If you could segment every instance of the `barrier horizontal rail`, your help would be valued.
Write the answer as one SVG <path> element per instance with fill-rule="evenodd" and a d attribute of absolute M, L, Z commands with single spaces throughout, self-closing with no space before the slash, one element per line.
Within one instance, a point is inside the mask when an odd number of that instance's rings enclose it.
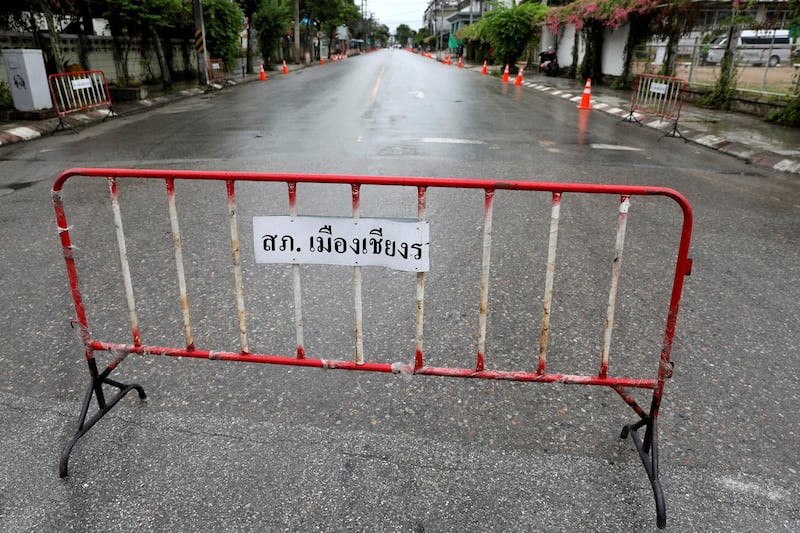
<path fill-rule="evenodd" d="M 71 129 L 77 133 L 75 129 L 64 120 L 66 115 L 77 112 L 105 106 L 109 112 L 107 116 L 113 116 L 114 112 L 107 81 L 103 71 L 99 70 L 84 71 L 53 74 L 48 76 L 49 85 L 52 99 L 60 122 L 53 133 L 61 129 Z"/>
<path fill-rule="evenodd" d="M 678 123 L 680 116 L 686 88 L 686 81 L 679 78 L 645 74 L 640 74 L 636 79 L 632 96 L 630 113 L 619 122 L 633 122 L 642 125 L 641 121 L 636 117 L 635 113 L 643 113 L 655 116 L 672 121 L 672 129 L 662 136 L 681 137 L 685 142 L 689 141 L 678 131 Z"/>
<path fill-rule="evenodd" d="M 692 210 L 688 202 L 679 192 L 662 187 L 433 178 L 164 170 L 84 169 L 65 170 L 55 181 L 52 192 L 58 229 L 79 331 L 91 379 L 79 414 L 77 428 L 61 454 L 59 472 L 62 477 L 68 475 L 68 461 L 74 445 L 128 393 L 136 391 L 143 400 L 146 396 L 142 386 L 114 381 L 110 376 L 129 355 L 178 357 L 410 375 L 602 386 L 614 390 L 637 415 L 638 421 L 624 426 L 620 438 L 631 437 L 653 489 L 658 527 L 666 525 L 666 507 L 659 479 L 657 421 L 665 383 L 672 375 L 672 347 L 684 279 L 691 271 L 689 252 L 692 228 Z M 615 237 L 609 267 L 611 275 L 597 372 L 554 373 L 547 371 L 562 202 L 574 195 L 611 195 L 617 198 Z M 475 263 L 480 265 L 477 339 L 474 367 L 450 367 L 427 364 L 423 348 L 426 261 L 413 263 L 435 249 L 426 232 L 429 189 L 475 190 L 483 193 L 483 228 L 475 237 L 483 243 Z M 487 365 L 487 319 L 492 308 L 489 293 L 495 195 L 503 190 L 513 195 L 543 193 L 550 197 L 544 292 L 537 354 L 532 357 L 530 368 L 503 369 L 503 359 Z M 612 374 L 609 365 L 629 213 L 634 199 L 641 196 L 664 197 L 679 205 L 683 221 L 675 232 L 679 237 L 661 349 L 649 375 L 635 377 L 626 372 Z M 196 345 L 184 262 L 176 188 L 177 181 L 224 183 L 231 248 L 231 264 L 239 339 L 238 349 L 214 351 Z M 163 181 L 173 246 L 177 292 L 184 338 L 183 346 L 160 346 L 147 343 L 142 337 L 119 192 L 121 181 Z M 86 261 L 72 239 L 72 229 L 66 218 L 63 186 L 71 179 L 107 181 L 130 330 L 130 343 L 95 337 L 91 331 L 78 276 L 78 261 Z M 289 214 L 268 218 L 266 226 L 254 216 L 253 253 L 267 262 L 285 263 L 291 267 L 296 351 L 292 354 L 255 353 L 250 347 L 241 256 L 236 187 L 242 183 L 284 183 Z M 306 243 L 316 253 L 357 252 L 349 264 L 342 262 L 344 255 L 321 262 L 334 265 L 352 264 L 353 271 L 355 350 L 351 360 L 311 357 L 306 353 L 301 266 L 298 259 Z M 414 337 L 406 362 L 388 362 L 366 356 L 364 349 L 362 303 L 362 261 L 368 254 L 391 256 L 396 269 L 407 270 L 416 277 Z M 310 218 L 297 213 L 299 189 L 306 184 L 350 187 L 351 217 L 316 217 L 319 234 L 309 236 L 297 234 L 278 236 Z M 395 212 L 387 219 L 361 218 L 362 187 L 411 189 L 416 201 L 417 218 L 408 220 L 410 228 L 398 228 Z M 340 225 L 351 226 L 354 220 L 366 234 L 337 242 Z M 632 390 L 652 391 L 649 408 L 638 403 Z M 101 371 L 96 357 L 104 353 L 111 359 Z M 256 231 L 260 227 L 281 228 L 275 233 Z M 407 231 L 403 237 L 388 237 L 391 231 Z M 109 387 L 114 395 L 106 398 Z"/>

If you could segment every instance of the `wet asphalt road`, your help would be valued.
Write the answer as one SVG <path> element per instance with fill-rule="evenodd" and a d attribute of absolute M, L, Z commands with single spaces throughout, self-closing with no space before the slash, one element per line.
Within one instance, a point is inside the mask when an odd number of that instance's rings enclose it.
<path fill-rule="evenodd" d="M 454 380 L 131 356 L 114 376 L 143 384 L 149 400 L 126 399 L 76 446 L 65 481 L 57 476 L 57 456 L 74 427 L 87 379 L 79 338 L 68 322 L 74 316 L 50 202 L 51 178 L 68 167 L 85 166 L 423 176 L 659 185 L 682 191 L 695 208 L 694 273 L 687 279 L 674 351 L 675 377 L 668 382 L 660 419 L 661 468 L 670 529 L 677 531 L 797 531 L 800 527 L 798 400 L 800 187 L 794 178 L 753 169 L 731 158 L 627 125 L 601 114 L 578 113 L 574 104 L 398 51 L 387 51 L 235 87 L 72 133 L 0 149 L 0 248 L 3 286 L 0 400 L 4 430 L 1 435 L 0 530 L 7 531 L 342 531 L 556 531 L 655 530 L 652 496 L 631 442 L 618 440 L 619 429 L 636 417 L 613 392 L 598 388 Z M 538 340 L 550 198 L 504 191 L 496 196 L 487 354 L 489 367 L 528 368 Z M 594 373 L 601 339 L 616 215 L 616 199 L 565 198 L 550 359 L 553 371 Z M 476 350 L 482 195 L 438 189 L 430 194 L 428 216 L 436 245 L 426 283 L 425 352 L 432 365 L 471 366 Z M 657 360 L 674 255 L 677 209 L 648 199 L 632 204 L 611 366 L 649 377 Z M 178 199 L 197 344 L 214 350 L 238 348 L 224 188 L 214 184 L 178 185 Z M 144 342 L 179 346 L 182 341 L 163 184 L 135 183 L 120 187 Z M 129 343 L 128 322 L 105 184 L 74 180 L 64 190 L 92 329 L 96 335 Z M 414 275 L 377 268 L 364 270 L 365 349 L 370 359 L 408 362 L 413 354 Z M 307 350 L 312 357 L 348 359 L 353 353 L 352 269 L 304 266 L 303 284 Z M 256 350 L 292 354 L 294 338 L 290 267 L 256 265 L 242 244 L 249 335 Z M 242 186 L 238 196 L 242 243 L 249 243 L 248 222 L 253 215 L 287 213 L 285 188 Z M 363 190 L 362 216 L 415 217 L 415 193 Z M 302 214 L 349 215 L 348 190 L 301 187 L 297 206 Z"/>

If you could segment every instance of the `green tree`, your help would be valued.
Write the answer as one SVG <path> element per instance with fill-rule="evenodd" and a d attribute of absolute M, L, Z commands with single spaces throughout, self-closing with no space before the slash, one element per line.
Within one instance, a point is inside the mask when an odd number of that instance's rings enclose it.
<path fill-rule="evenodd" d="M 206 35 L 206 44 L 211 57 L 223 59 L 229 71 L 233 68 L 241 48 L 241 41 L 240 34 L 244 26 L 244 16 L 238 5 L 227 0 L 203 0 L 203 12 Z"/>
<path fill-rule="evenodd" d="M 344 25 L 352 28 L 361 18 L 360 14 L 358 9 L 352 0 L 306 0 L 309 13 L 313 13 L 313 18 L 320 22 L 320 29 L 324 34 L 328 36 L 330 43 L 335 43 L 337 39 L 336 32 L 337 27 Z"/>
<path fill-rule="evenodd" d="M 795 94 L 784 109 L 771 113 L 766 119 L 787 126 L 800 127 L 800 75 L 798 75 L 795 90 Z M 792 51 L 796 50 L 797 43 L 800 38 L 800 0 L 790 0 L 788 9 L 787 26 L 792 29 Z"/>
<path fill-rule="evenodd" d="M 540 30 L 540 23 L 544 21 L 548 9 L 546 5 L 539 3 L 524 3 L 517 5 L 512 2 L 512 6 L 508 7 L 502 4 L 498 4 L 479 21 L 473 31 L 478 38 L 489 43 L 494 50 L 495 56 L 501 60 L 503 64 L 508 64 L 513 66 L 526 48 L 529 42 Z"/>
<path fill-rule="evenodd" d="M 103 15 L 108 19 L 114 41 L 114 54 L 118 69 L 118 77 L 124 85 L 130 85 L 132 81 L 127 68 L 127 56 L 132 38 L 138 37 L 152 45 L 159 65 L 160 75 L 163 87 L 168 90 L 172 85 L 170 65 L 166 58 L 159 33 L 169 31 L 172 27 L 185 25 L 186 12 L 182 0 L 105 0 L 103 5 L 105 9 Z"/>
<path fill-rule="evenodd" d="M 290 10 L 288 5 L 280 0 L 263 0 L 258 10 L 253 17 L 252 23 L 258 35 L 258 41 L 262 59 L 266 68 L 272 68 L 273 64 L 273 59 L 277 59 L 275 50 L 279 47 L 280 40 L 287 31 L 290 19 Z"/>
<path fill-rule="evenodd" d="M 386 46 L 389 41 L 389 37 L 390 35 L 388 26 L 382 24 L 378 24 L 374 19 L 370 19 L 371 27 L 370 32 L 372 36 L 372 43 L 373 47 L 380 46 Z"/>
<path fill-rule="evenodd" d="M 404 47 L 408 46 L 409 42 L 413 42 L 415 36 L 415 32 L 406 24 L 401 24 L 397 27 L 395 36 L 396 42 Z"/>
<path fill-rule="evenodd" d="M 30 20 L 26 15 L 27 10 L 30 9 L 30 3 L 26 0 L 4 0 L 0 5 L 0 31 L 25 31 L 28 27 Z"/>
<path fill-rule="evenodd" d="M 254 24 L 253 20 L 256 13 L 258 12 L 264 0 L 237 0 L 239 6 L 249 23 L 246 28 L 247 37 L 246 58 L 246 68 L 248 73 L 253 72 L 253 34 Z"/>
<path fill-rule="evenodd" d="M 20 31 L 29 28 L 33 35 L 36 47 L 41 48 L 44 52 L 46 61 L 51 72 L 63 72 L 64 68 L 63 52 L 60 37 L 60 28 L 56 25 L 55 16 L 75 15 L 79 14 L 72 0 L 3 0 L 0 6 L 0 29 Z M 36 16 L 41 16 L 47 26 L 48 40 L 43 39 L 36 22 Z"/>
<path fill-rule="evenodd" d="M 754 21 L 753 17 L 741 14 L 738 2 L 733 3 L 733 15 L 722 24 L 728 26 L 726 48 L 720 66 L 720 75 L 712 91 L 699 100 L 700 105 L 726 110 L 730 109 L 736 94 L 736 82 L 738 78 L 736 63 L 736 44 L 742 28 L 751 25 Z"/>

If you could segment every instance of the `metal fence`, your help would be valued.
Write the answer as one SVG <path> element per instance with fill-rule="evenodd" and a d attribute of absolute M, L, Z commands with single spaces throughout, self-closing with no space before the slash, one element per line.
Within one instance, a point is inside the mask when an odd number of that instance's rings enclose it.
<path fill-rule="evenodd" d="M 744 48 L 738 51 L 735 78 L 736 89 L 744 94 L 790 96 L 796 95 L 800 86 L 800 57 L 790 55 L 781 51 L 780 55 L 766 44 L 765 46 Z M 690 41 L 686 39 L 678 46 L 675 72 L 673 76 L 687 80 L 689 86 L 715 86 L 722 73 L 719 53 L 709 55 L 712 51 L 713 45 L 704 43 L 698 37 Z M 659 74 L 667 51 L 667 44 L 649 44 L 638 47 L 633 65 L 634 74 Z M 774 63 L 777 56 L 780 60 Z M 755 58 L 754 55 L 763 57 Z"/>
<path fill-rule="evenodd" d="M 684 279 L 691 269 L 689 254 L 693 215 L 688 201 L 676 191 L 660 187 L 465 179 L 113 169 L 74 169 L 61 174 L 52 188 L 56 218 L 79 330 L 91 377 L 76 430 L 61 455 L 60 474 L 65 477 L 73 445 L 130 391 L 145 396 L 142 386 L 118 382 L 110 377 L 129 355 L 178 357 L 407 375 L 599 386 L 618 394 L 637 419 L 623 427 L 621 438 L 632 438 L 653 490 L 659 528 L 666 525 L 666 509 L 659 479 L 657 422 L 665 381 L 672 376 L 671 352 Z M 464 258 L 477 276 L 459 275 L 460 283 L 476 286 L 477 341 L 467 349 L 470 362 L 458 365 L 425 352 L 423 344 L 427 272 L 433 268 L 429 255 L 445 256 L 461 227 L 429 233 L 429 203 L 434 211 L 451 209 L 448 204 L 429 201 L 441 191 L 473 194 L 482 201 L 473 205 L 482 222 L 470 232 L 476 244 Z M 599 349 L 576 355 L 593 359 L 589 367 L 554 370 L 564 349 L 552 350 L 560 313 L 556 291 L 556 272 L 568 272 L 576 266 L 557 258 L 569 236 L 570 217 L 562 221 L 563 209 L 580 204 L 581 199 L 600 200 L 615 228 L 607 236 L 606 272 L 591 289 L 604 304 L 595 334 Z M 489 294 L 492 253 L 503 227 L 519 232 L 533 221 L 495 219 L 495 212 L 517 199 L 537 200 L 538 225 L 543 229 L 539 266 L 544 273 L 540 323 L 516 319 L 513 327 L 529 333 L 524 361 L 509 359 L 502 346 L 493 346 L 487 323 L 495 305 Z M 629 214 L 642 211 L 649 221 L 666 206 L 673 213 L 663 221 L 674 242 L 659 260 L 662 304 L 658 312 L 661 347 L 653 346 L 642 369 L 621 356 L 612 362 L 611 347 L 623 294 L 621 290 L 623 254 L 628 255 L 629 228 Z M 178 212 L 178 197 L 193 206 L 198 187 L 218 182 L 217 214 L 228 220 L 215 219 L 212 227 L 229 226 L 229 268 L 236 305 L 228 317 L 238 323 L 238 343 L 224 340 L 223 350 L 210 349 L 191 309 L 192 289 L 214 269 L 185 269 L 185 235 Z M 352 296 L 355 344 L 351 359 L 320 358 L 332 351 L 326 337 L 325 346 L 310 350 L 305 327 L 311 302 L 302 299 L 306 265 L 330 265 L 331 269 L 352 268 Z M 370 292 L 362 290 L 362 269 L 378 265 L 407 273 L 409 285 L 417 286 L 406 307 L 414 325 L 400 362 L 387 353 L 369 353 L 362 309 Z M 263 263 L 284 263 L 291 271 L 293 318 L 294 339 L 256 338 L 246 317 L 253 311 L 245 287 L 255 268 L 263 278 Z M 83 245 L 99 248 L 104 259 L 117 254 L 129 324 L 119 323 L 120 313 L 110 313 L 126 333 L 111 334 L 89 326 L 90 317 L 105 320 L 90 310 L 83 291 L 96 291 L 96 285 L 77 273 L 93 266 Z M 91 216 L 93 228 L 103 226 L 116 235 L 116 254 L 110 239 L 94 242 L 67 220 L 65 204 L 88 204 L 93 212 L 107 203 L 97 205 L 74 193 L 65 198 L 63 188 L 66 182 L 107 182 L 112 219 L 104 223 Z M 149 334 L 148 316 L 137 302 L 143 291 L 143 278 L 168 274 L 178 288 L 167 321 L 184 334 L 171 345 Z M 164 224 L 174 261 L 145 262 L 145 269 L 139 259 L 153 249 L 142 249 L 136 235 L 152 233 L 139 225 L 158 217 Z M 362 196 L 393 191 L 417 209 L 414 217 L 402 217 L 394 210 L 380 218 L 362 218 Z M 269 187 L 282 189 L 288 205 L 277 212 L 261 200 L 254 207 L 252 231 L 240 225 L 242 203 L 255 195 L 238 192 L 245 187 Z M 331 204 L 324 215 L 301 215 L 297 210 L 310 187 L 322 188 L 329 199 L 337 196 L 352 215 L 344 216 Z M 167 207 L 150 216 L 124 216 L 144 194 L 149 205 L 158 184 Z M 248 236 L 252 237 L 254 263 L 244 256 Z M 113 299 L 111 287 L 103 287 L 98 300 Z M 455 209 L 450 216 L 463 221 L 469 214 Z M 286 342 L 294 344 L 293 353 L 281 352 Z M 341 314 L 349 304 L 334 301 Z M 105 368 L 97 360 L 111 359 Z M 438 334 L 425 329 L 428 338 Z M 394 324 L 402 318 L 392 313 Z"/>

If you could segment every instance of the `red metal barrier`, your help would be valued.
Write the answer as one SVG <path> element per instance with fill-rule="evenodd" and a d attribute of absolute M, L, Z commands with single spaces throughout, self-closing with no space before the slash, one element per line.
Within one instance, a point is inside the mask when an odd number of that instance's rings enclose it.
<path fill-rule="evenodd" d="M 60 458 L 60 476 L 67 476 L 69 456 L 76 442 L 126 394 L 135 390 L 142 399 L 146 396 L 140 384 L 123 384 L 108 377 L 129 354 L 154 355 L 417 375 L 605 386 L 616 392 L 637 415 L 637 421 L 623 427 L 621 438 L 631 437 L 653 488 L 659 528 L 666 524 L 666 514 L 658 467 L 657 422 L 665 381 L 672 376 L 671 352 L 684 279 L 691 271 L 691 260 L 688 256 L 692 229 L 692 210 L 686 199 L 674 190 L 661 187 L 430 178 L 113 169 L 72 169 L 61 174 L 52 186 L 55 213 L 79 329 L 91 379 L 79 416 L 78 427 Z M 616 230 L 608 265 L 611 275 L 597 372 L 585 373 L 552 373 L 548 371 L 548 349 L 551 337 L 551 316 L 562 205 L 580 195 L 606 195 L 616 199 Z M 425 278 L 434 244 L 429 240 L 426 213 L 430 189 L 458 189 L 483 191 L 483 231 L 477 237 L 482 243 L 479 261 L 481 266 L 474 367 L 447 367 L 427 365 L 423 349 Z M 549 195 L 549 228 L 538 352 L 528 368 L 503 368 L 503 358 L 487 359 L 487 318 L 492 307 L 489 294 L 494 208 L 499 192 L 510 195 L 539 193 Z M 629 211 L 642 195 L 675 201 L 681 210 L 682 222 L 673 235 L 678 244 L 674 273 L 668 263 L 664 270 L 673 273 L 661 349 L 646 375 L 635 376 L 628 368 L 612 375 L 609 358 L 614 329 Z M 196 345 L 191 318 L 176 197 L 176 181 L 225 182 L 235 299 L 238 319 L 239 347 L 217 352 Z M 183 346 L 160 346 L 146 343 L 141 334 L 118 187 L 122 181 L 163 181 L 174 248 L 175 269 L 184 335 Z M 107 180 L 130 324 L 130 343 L 95 337 L 90 328 L 78 277 L 80 249 L 73 243 L 64 205 L 62 189 L 67 181 L 74 178 Z M 253 216 L 253 243 L 256 262 L 291 264 L 294 295 L 296 350 L 294 354 L 252 353 L 248 336 L 235 187 L 242 182 L 285 183 L 288 200 L 288 215 Z M 350 360 L 313 358 L 305 352 L 300 263 L 353 265 L 354 312 L 356 336 L 354 357 Z M 371 263 L 416 273 L 415 342 L 409 347 L 408 362 L 387 362 L 365 356 L 361 307 L 361 270 Z M 350 189 L 352 216 L 326 219 L 299 216 L 297 206 L 299 184 L 323 184 L 332 188 L 345 186 Z M 361 217 L 361 189 L 377 187 L 409 190 L 417 206 L 415 219 L 369 219 Z M 632 394 L 634 388 L 652 392 L 648 406 L 639 404 Z M 99 370 L 95 355 L 105 353 L 112 358 L 104 370 Z M 97 411 L 89 418 L 92 399 L 96 401 Z M 116 390 L 107 400 L 104 387 Z M 349 231 L 348 240 L 336 238 Z M 302 226 L 309 222 L 310 234 Z"/>
<path fill-rule="evenodd" d="M 207 70 L 209 83 L 225 82 L 228 78 L 228 74 L 223 59 L 211 59 L 207 61 Z"/>
<path fill-rule="evenodd" d="M 101 70 L 84 71 L 53 74 L 48 77 L 51 95 L 56 110 L 59 118 L 59 124 L 54 131 L 70 128 L 77 132 L 71 125 L 64 121 L 64 117 L 68 114 L 104 106 L 108 108 L 109 112 L 107 116 L 113 116 L 114 113 L 107 81 L 104 74 Z"/>
<path fill-rule="evenodd" d="M 672 121 L 672 130 L 662 136 L 680 137 L 687 141 L 679 132 L 678 125 L 686 88 L 686 81 L 679 78 L 645 74 L 637 76 L 633 92 L 630 113 L 620 122 L 635 122 L 641 126 L 641 121 L 635 116 L 636 112 L 654 115 Z"/>

